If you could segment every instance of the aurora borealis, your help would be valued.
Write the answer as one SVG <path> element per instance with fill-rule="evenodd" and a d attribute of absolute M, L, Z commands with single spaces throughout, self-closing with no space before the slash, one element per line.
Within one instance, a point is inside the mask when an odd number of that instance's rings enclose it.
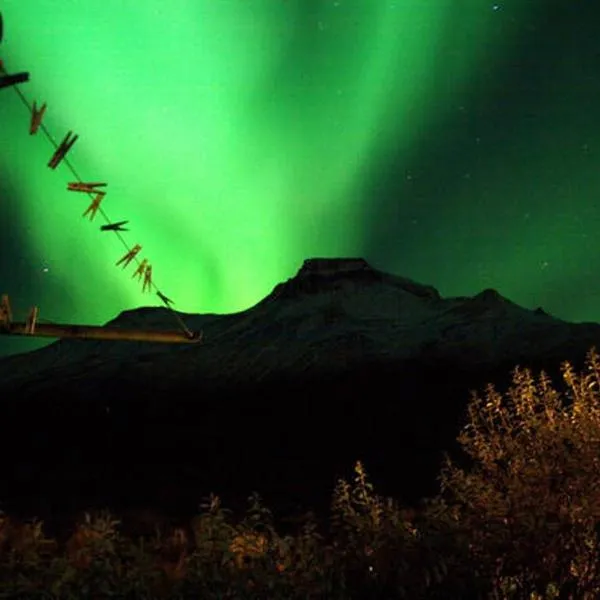
<path fill-rule="evenodd" d="M 185 312 L 232 312 L 253 306 L 279 282 L 293 276 L 305 258 L 317 256 L 363 256 L 374 266 L 436 287 L 443 296 L 472 295 L 489 286 L 525 307 L 541 306 L 552 315 L 571 321 L 600 321 L 600 287 L 595 226 L 600 218 L 600 58 L 594 3 L 583 1 L 466 0 L 175 0 L 171 2 L 120 0 L 3 0 L 4 31 L 0 52 L 8 72 L 29 71 L 32 79 L 19 87 L 30 101 L 49 104 L 44 122 L 59 142 L 70 129 L 80 136 L 68 157 L 84 180 L 108 182 L 103 208 L 112 220 L 129 219 L 128 243 L 139 243 L 153 266 L 155 284 Z M 82 217 L 87 201 L 65 190 L 72 178 L 64 166 L 53 171 L 46 166 L 53 150 L 43 136 L 28 136 L 29 115 L 12 89 L 0 89 L 0 291 L 9 293 L 16 319 L 36 304 L 42 317 L 60 322 L 99 324 L 114 318 L 120 311 L 159 302 L 114 263 L 124 254 L 119 241 Z M 31 347 L 32 341 L 2 339 L 0 354 Z"/>

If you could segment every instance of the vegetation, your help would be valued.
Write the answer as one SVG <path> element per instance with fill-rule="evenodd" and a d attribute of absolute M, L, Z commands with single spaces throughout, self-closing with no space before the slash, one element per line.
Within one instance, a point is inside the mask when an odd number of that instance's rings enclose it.
<path fill-rule="evenodd" d="M 528 370 L 514 369 L 512 386 L 503 396 L 490 384 L 483 399 L 474 393 L 467 410 L 467 421 L 458 438 L 464 454 L 459 463 L 446 456 L 440 476 L 440 493 L 413 510 L 376 495 L 361 462 L 356 463 L 352 482 L 339 480 L 333 494 L 329 526 L 324 532 L 313 514 L 306 515 L 294 534 L 282 536 L 276 531 L 271 513 L 254 494 L 245 515 L 237 519 L 221 505 L 218 497 L 209 497 L 188 527 L 156 532 L 152 538 L 129 539 L 119 532 L 119 522 L 107 513 L 87 514 L 64 543 L 45 538 L 42 522 L 17 523 L 5 514 L 0 521 L 0 598 L 86 598 L 311 599 L 392 598 L 589 599 L 600 597 L 599 543 L 597 525 L 600 521 L 600 361 L 592 348 L 582 374 L 576 375 L 568 362 L 562 365 L 564 392 L 556 391 L 543 371 L 536 380 Z"/>

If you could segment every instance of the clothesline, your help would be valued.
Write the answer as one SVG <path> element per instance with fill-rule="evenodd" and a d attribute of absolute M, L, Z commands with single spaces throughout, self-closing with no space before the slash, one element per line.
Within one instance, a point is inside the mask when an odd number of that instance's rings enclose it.
<path fill-rule="evenodd" d="M 153 290 L 167 309 L 174 317 L 185 334 L 191 338 L 195 335 L 186 325 L 181 317 L 172 307 L 173 301 L 159 290 L 153 280 L 152 266 L 147 258 L 138 258 L 143 246 L 139 244 L 129 245 L 122 233 L 129 230 L 122 226 L 130 222 L 126 220 L 115 222 L 111 221 L 100 204 L 107 193 L 96 188 L 105 188 L 107 184 L 103 182 L 84 182 L 67 157 L 68 153 L 79 137 L 70 130 L 59 144 L 56 139 L 49 131 L 42 121 L 48 106 L 44 103 L 39 109 L 36 102 L 30 103 L 21 90 L 19 85 L 29 81 L 29 72 L 22 72 L 10 74 L 6 71 L 4 63 L 0 59 L 0 89 L 12 87 L 30 114 L 30 122 L 29 131 L 30 135 L 35 135 L 41 130 L 44 135 L 55 149 L 48 163 L 48 167 L 54 170 L 62 164 L 70 171 L 76 181 L 67 184 L 67 191 L 87 194 L 91 202 L 82 215 L 92 221 L 98 212 L 106 224 L 100 227 L 100 231 L 113 231 L 127 251 L 114 265 L 125 268 L 133 262 L 138 266 L 131 277 L 137 277 L 138 281 L 143 279 L 143 292 Z M 0 14 L 0 42 L 2 38 L 2 20 Z"/>

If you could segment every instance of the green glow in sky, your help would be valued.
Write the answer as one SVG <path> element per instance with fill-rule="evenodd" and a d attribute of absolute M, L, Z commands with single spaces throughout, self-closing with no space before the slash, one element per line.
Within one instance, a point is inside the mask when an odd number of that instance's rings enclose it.
<path fill-rule="evenodd" d="M 557 232 L 574 227 L 567 180 L 561 190 L 539 184 L 547 169 L 566 173 L 569 160 L 556 142 L 558 136 L 570 136 L 578 149 L 599 139 L 597 130 L 580 137 L 564 117 L 565 96 L 549 85 L 547 97 L 538 98 L 537 113 L 557 120 L 554 132 L 521 112 L 518 98 L 509 99 L 501 87 L 527 43 L 540 3 L 472 1 L 460 11 L 452 0 L 208 0 L 140 1 L 3 0 L 5 35 L 0 51 L 9 72 L 28 70 L 32 80 L 20 87 L 30 101 L 48 102 L 45 124 L 59 141 L 70 128 L 81 136 L 68 157 L 84 180 L 108 182 L 103 208 L 112 220 L 130 220 L 127 242 L 141 244 L 158 288 L 186 312 L 232 312 L 250 307 L 298 269 L 304 259 L 313 256 L 364 256 L 376 266 L 436 286 L 443 295 L 467 295 L 490 286 L 517 302 L 558 309 L 560 280 L 549 293 L 541 268 L 585 260 L 585 244 L 564 258 L 564 245 L 556 244 Z M 24 252 L 19 263 L 19 303 L 39 305 L 54 320 L 101 324 L 129 307 L 158 304 L 155 296 L 142 294 L 141 285 L 114 264 L 124 252 L 117 239 L 81 217 L 88 198 L 65 191 L 72 178 L 64 166 L 52 171 L 45 166 L 53 150 L 43 136 L 28 136 L 29 115 L 12 90 L 0 91 L 2 195 L 10 199 Z M 577 170 L 581 187 L 599 188 L 598 164 L 590 162 Z M 514 119 L 486 131 L 487 112 L 493 109 Z M 562 318 L 591 318 L 584 305 Z M 566 55 L 557 69 L 563 76 L 572 65 Z M 547 211 L 543 206 L 557 207 L 558 196 L 566 200 L 561 210 Z"/>

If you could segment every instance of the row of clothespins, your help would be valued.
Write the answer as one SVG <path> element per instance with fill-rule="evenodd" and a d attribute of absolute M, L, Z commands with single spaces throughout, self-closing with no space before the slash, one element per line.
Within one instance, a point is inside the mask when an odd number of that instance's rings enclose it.
<path fill-rule="evenodd" d="M 90 204 L 83 214 L 93 220 L 99 210 L 108 223 L 99 228 L 103 231 L 113 231 L 119 235 L 121 240 L 125 243 L 119 232 L 129 231 L 123 227 L 128 221 L 111 222 L 102 210 L 100 204 L 107 193 L 97 189 L 106 187 L 106 183 L 96 182 L 88 183 L 77 181 L 69 183 L 67 187 L 69 191 L 86 193 L 92 198 Z M 156 288 L 152 279 L 152 267 L 147 259 L 138 260 L 138 256 L 142 248 L 139 243 L 131 247 L 126 245 L 128 249 L 127 253 L 116 262 L 117 266 L 122 265 L 125 269 L 134 259 L 138 265 L 132 277 L 137 277 L 138 281 L 143 279 L 142 292 Z M 63 160 L 76 176 L 76 174 L 66 159 L 67 154 L 71 149 L 79 136 L 69 131 L 58 145 L 47 131 L 43 128 L 48 138 L 55 146 L 55 150 L 48 163 L 48 168 L 55 169 Z M 5 70 L 2 62 L 0 59 L 0 89 L 15 86 L 29 81 L 29 72 L 23 72 L 8 74 Z M 31 113 L 29 132 L 32 135 L 36 134 L 42 125 L 42 120 L 47 108 L 46 102 L 39 109 L 35 101 L 31 107 L 16 87 L 15 87 Z M 169 309 L 173 301 L 158 290 L 156 294 Z"/>

